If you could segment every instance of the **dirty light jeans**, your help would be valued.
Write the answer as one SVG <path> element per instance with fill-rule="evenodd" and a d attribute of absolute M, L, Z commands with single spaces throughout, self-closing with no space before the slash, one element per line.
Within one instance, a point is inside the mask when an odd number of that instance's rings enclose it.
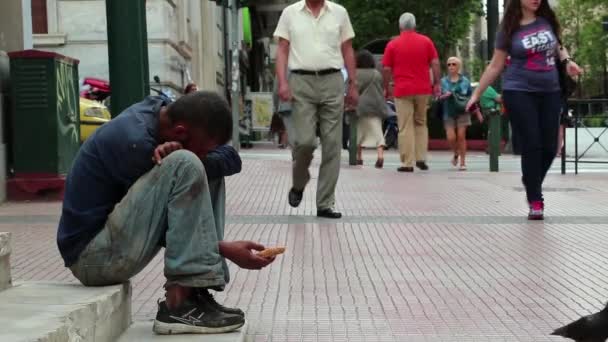
<path fill-rule="evenodd" d="M 225 188 L 223 178 L 208 182 L 204 167 L 199 158 L 189 151 L 181 150 L 172 153 L 135 183 L 110 215 L 103 230 L 91 241 L 74 265 L 70 267 L 73 274 L 86 286 L 103 286 L 125 282 L 141 271 L 154 257 L 161 247 L 165 247 L 164 272 L 168 285 L 177 284 L 188 287 L 201 287 L 222 290 L 230 278 L 225 260 L 219 253 L 218 241 L 223 240 L 225 212 Z"/>

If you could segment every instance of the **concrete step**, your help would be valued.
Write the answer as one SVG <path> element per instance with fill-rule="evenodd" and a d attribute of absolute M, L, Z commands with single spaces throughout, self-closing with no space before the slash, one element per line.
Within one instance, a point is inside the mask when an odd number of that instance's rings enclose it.
<path fill-rule="evenodd" d="M 205 335 L 201 334 L 195 335 L 157 335 L 152 331 L 153 321 L 138 321 L 133 323 L 129 329 L 121 336 L 118 342 L 149 342 L 147 341 L 158 342 L 244 342 L 247 329 L 247 323 L 237 331 L 231 333 L 219 334 L 213 334 Z"/>
<path fill-rule="evenodd" d="M 10 242 L 11 238 L 10 233 L 0 232 L 0 291 L 10 288 L 11 284 L 10 262 L 11 246 Z"/>
<path fill-rule="evenodd" d="M 0 341 L 20 342 L 24 341 L 51 342 L 114 342 L 127 329 L 131 321 L 131 289 L 129 283 L 115 286 L 88 288 L 78 284 L 27 282 L 22 283 L 15 283 L 13 287 L 0 293 L 0 321 L 2 325 L 0 332 Z"/>

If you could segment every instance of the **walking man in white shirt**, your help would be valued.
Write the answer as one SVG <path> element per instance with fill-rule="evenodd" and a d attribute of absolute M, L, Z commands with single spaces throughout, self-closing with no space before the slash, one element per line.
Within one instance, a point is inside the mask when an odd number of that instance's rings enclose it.
<path fill-rule="evenodd" d="M 352 42 L 354 33 L 346 8 L 327 0 L 301 0 L 285 8 L 274 33 L 279 45 L 276 60 L 276 72 L 279 84 L 279 95 L 282 101 L 292 101 L 292 113 L 291 118 L 295 134 L 289 137 L 293 150 L 293 185 L 289 193 L 289 204 L 293 207 L 299 206 L 306 186 L 310 179 L 309 167 L 316 147 L 316 129 L 319 124 L 322 152 L 322 159 L 319 172 L 316 201 L 317 207 L 317 217 L 340 218 L 342 214 L 334 210 L 336 185 L 339 176 L 341 151 L 342 121 L 344 106 L 344 81 L 340 70 L 345 66 L 348 72 L 348 81 L 346 101 L 356 106 L 358 95 L 356 83 L 356 65 Z M 287 67 L 291 72 L 288 80 L 286 73 Z"/>

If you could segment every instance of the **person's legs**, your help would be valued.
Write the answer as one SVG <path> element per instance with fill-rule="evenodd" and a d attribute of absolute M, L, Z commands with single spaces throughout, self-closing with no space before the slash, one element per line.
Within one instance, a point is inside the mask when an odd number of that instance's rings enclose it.
<path fill-rule="evenodd" d="M 285 128 L 283 141 L 285 145 L 290 145 L 290 136 L 296 133 L 294 131 L 292 116 L 291 114 L 291 110 L 287 111 L 285 111 L 280 113 L 281 118 L 283 122 Z"/>
<path fill-rule="evenodd" d="M 368 118 L 364 116 L 359 116 L 356 121 L 357 127 L 357 152 L 356 161 L 358 165 L 363 165 L 363 156 L 362 158 L 363 143 L 367 141 L 367 134 L 368 136 L 367 127 L 367 122 Z"/>
<path fill-rule="evenodd" d="M 463 170 L 466 166 L 466 154 L 467 146 L 466 135 L 467 127 L 469 126 L 458 126 L 457 129 L 456 139 L 457 141 L 457 148 L 458 154 L 460 158 L 460 166 Z"/>
<path fill-rule="evenodd" d="M 381 145 L 377 147 L 377 160 L 379 161 L 383 161 L 384 159 L 384 149 L 385 145 Z"/>
<path fill-rule="evenodd" d="M 559 120 L 560 124 L 558 133 L 558 137 L 557 150 L 556 156 L 560 157 L 564 146 L 564 136 L 565 130 L 567 126 L 568 114 L 568 105 L 567 101 L 560 96 L 561 105 L 560 110 Z"/>
<path fill-rule="evenodd" d="M 560 124 L 559 126 L 558 133 L 558 140 L 557 147 L 556 156 L 561 156 L 562 149 L 563 149 L 564 134 L 565 128 L 566 127 L 564 124 Z"/>
<path fill-rule="evenodd" d="M 245 319 L 237 315 L 229 315 L 197 302 L 192 296 L 197 289 L 222 289 L 228 280 L 227 267 L 224 259 L 219 253 L 218 243 L 223 237 L 224 208 L 223 181 L 208 183 L 203 164 L 199 158 L 189 151 L 181 150 L 172 153 L 164 159 L 162 164 L 155 167 L 136 182 L 109 216 L 105 227 L 87 247 L 71 270 L 85 286 L 103 286 L 124 282 L 142 270 L 158 252 L 161 246 L 165 246 L 165 269 L 167 301 L 161 302 L 154 329 L 163 334 L 183 332 L 199 333 L 231 331 L 243 325 Z M 188 324 L 170 319 L 171 315 L 180 315 L 183 310 L 205 314 L 205 318 Z"/>
<path fill-rule="evenodd" d="M 398 136 L 398 145 L 400 156 L 401 166 L 406 167 L 413 168 L 414 164 L 415 152 L 414 114 L 415 106 L 414 101 L 414 97 L 404 97 L 395 99 L 399 131 Z"/>
<path fill-rule="evenodd" d="M 322 158 L 319 171 L 317 193 L 316 201 L 318 210 L 325 210 L 330 209 L 334 206 L 335 200 L 335 190 L 339 176 L 341 157 L 341 150 L 340 145 L 342 137 L 342 128 L 341 126 L 344 106 L 343 85 L 343 79 L 341 73 L 336 73 L 330 75 L 322 76 L 316 86 L 318 90 L 318 96 L 321 104 L 318 111 L 320 126 L 320 134 L 322 153 Z M 356 142 L 351 140 L 351 144 Z"/>
<path fill-rule="evenodd" d="M 521 164 L 523 177 L 522 178 L 526 191 L 528 202 L 543 201 L 542 191 L 541 187 L 543 175 L 543 150 L 541 136 L 540 116 L 538 102 L 538 94 L 516 91 L 504 91 L 504 99 L 509 115 L 513 129 L 513 136 L 518 136 L 521 147 Z M 554 144 L 557 140 L 556 136 Z"/>
<path fill-rule="evenodd" d="M 378 141 L 377 142 L 377 160 L 375 164 L 376 168 L 382 168 L 384 163 L 384 152 L 386 144 L 382 128 L 382 124 L 383 120 L 379 117 L 375 117 L 372 123 L 372 129 L 373 131 L 372 136 L 377 137 Z"/>
<path fill-rule="evenodd" d="M 447 142 L 450 149 L 453 152 L 452 165 L 456 166 L 458 159 L 457 138 L 457 134 L 455 124 L 455 120 L 452 118 L 444 118 L 444 128 L 446 135 Z"/>
<path fill-rule="evenodd" d="M 223 177 L 220 178 L 208 180 L 209 188 L 209 192 L 213 210 L 213 216 L 215 220 L 215 225 L 218 241 L 224 241 L 225 215 L 225 210 L 226 196 L 225 181 Z M 229 270 L 225 258 L 222 258 L 222 265 L 225 283 L 227 284 L 230 279 Z M 218 291 L 223 289 L 217 288 Z"/>
<path fill-rule="evenodd" d="M 540 99 L 540 119 L 539 119 L 543 150 L 542 159 L 542 169 L 541 184 L 544 179 L 556 155 L 558 147 L 561 148 L 557 141 L 560 130 L 560 111 L 562 106 L 561 102 L 560 93 L 556 92 L 554 93 L 544 93 Z"/>
<path fill-rule="evenodd" d="M 198 157 L 187 151 L 176 151 L 166 157 L 161 165 L 155 167 L 136 182 L 110 215 L 104 228 L 87 247 L 71 270 L 85 286 L 100 286 L 121 283 L 131 278 L 144 268 L 160 249 L 163 244 L 166 248 L 165 259 L 165 275 L 167 279 L 167 285 L 177 284 L 188 287 L 214 287 L 221 288 L 225 285 L 224 260 L 219 254 L 218 242 L 220 242 L 210 190 L 202 163 Z M 222 208 L 217 204 L 218 215 Z M 224 220 L 219 216 L 217 220 Z"/>
<path fill-rule="evenodd" d="M 414 121 L 415 141 L 415 157 L 417 162 L 426 162 L 427 157 L 428 143 L 429 138 L 428 137 L 427 114 L 429 95 L 415 95 Z"/>
<path fill-rule="evenodd" d="M 310 179 L 309 167 L 313 158 L 313 153 L 317 145 L 316 138 L 317 140 L 316 132 L 318 119 L 317 112 L 316 91 L 313 76 L 308 76 L 291 74 L 289 78 L 289 83 L 293 95 L 291 119 L 293 130 L 293 134 L 289 135 L 290 144 L 292 145 L 293 163 L 293 189 L 300 192 L 303 191 Z"/>

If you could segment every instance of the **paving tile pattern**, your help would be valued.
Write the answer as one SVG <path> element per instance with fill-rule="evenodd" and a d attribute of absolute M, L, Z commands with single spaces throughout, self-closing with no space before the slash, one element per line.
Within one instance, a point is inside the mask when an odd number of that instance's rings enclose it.
<path fill-rule="evenodd" d="M 556 327 L 601 308 L 608 299 L 608 176 L 599 173 L 548 177 L 546 197 L 548 220 L 542 224 L 525 221 L 526 207 L 517 172 L 500 173 L 435 171 L 402 175 L 391 169 L 377 170 L 370 166 L 354 167 L 344 166 L 339 183 L 336 208 L 347 215 L 343 220 L 333 221 L 314 217 L 315 209 L 316 164 L 312 169 L 313 178 L 300 208 L 291 209 L 285 199 L 290 185 L 290 161 L 264 158 L 245 158 L 243 174 L 228 179 L 228 221 L 226 239 L 255 240 L 268 245 L 286 245 L 288 251 L 271 266 L 261 271 L 241 270 L 231 265 L 232 280 L 225 292 L 217 294 L 218 300 L 244 309 L 249 317 L 248 340 L 258 342 L 277 341 L 561 341 L 547 335 Z M 13 274 L 15 280 L 49 280 L 71 282 L 76 281 L 64 267 L 56 249 L 55 232 L 60 203 L 11 203 L 0 206 L 0 230 L 14 233 Z M 152 320 L 156 311 L 156 299 L 163 296 L 163 262 L 160 254 L 134 281 L 133 313 L 136 320 Z"/>

